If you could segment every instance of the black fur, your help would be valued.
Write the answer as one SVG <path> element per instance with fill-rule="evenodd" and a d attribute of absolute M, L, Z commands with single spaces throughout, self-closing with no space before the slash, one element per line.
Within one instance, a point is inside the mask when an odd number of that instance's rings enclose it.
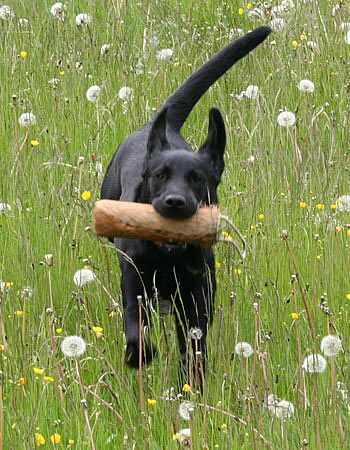
<path fill-rule="evenodd" d="M 116 152 L 108 168 L 102 187 L 102 198 L 152 204 L 162 216 L 174 218 L 186 218 L 192 216 L 201 204 L 218 204 L 216 191 L 224 168 L 225 128 L 220 111 L 215 108 L 210 110 L 208 137 L 198 152 L 194 152 L 180 133 L 181 128 L 194 106 L 211 85 L 234 64 L 246 55 L 266 38 L 271 30 L 266 27 L 260 27 L 225 47 L 191 76 L 168 99 L 145 126 L 125 139 Z M 139 317 L 137 296 L 143 296 L 143 323 L 148 324 L 147 304 L 156 290 L 160 297 L 173 300 L 183 370 L 187 368 L 187 342 L 188 332 L 193 326 L 201 329 L 202 337 L 195 343 L 205 358 L 207 329 L 212 320 L 214 299 L 216 287 L 214 255 L 212 249 L 204 249 L 194 246 L 167 245 L 163 246 L 147 241 L 115 238 L 115 242 L 121 267 L 125 330 L 127 342 L 126 359 L 131 366 L 138 367 Z M 144 344 L 143 362 L 150 362 L 155 351 L 151 341 Z"/>

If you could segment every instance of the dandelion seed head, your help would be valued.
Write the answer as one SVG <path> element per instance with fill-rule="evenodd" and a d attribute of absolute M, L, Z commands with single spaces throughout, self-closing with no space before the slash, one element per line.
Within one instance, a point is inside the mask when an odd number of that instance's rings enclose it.
<path fill-rule="evenodd" d="M 0 215 L 4 215 L 9 212 L 10 212 L 12 208 L 10 207 L 12 206 L 6 203 L 0 203 Z"/>
<path fill-rule="evenodd" d="M 76 358 L 82 355 L 83 355 L 86 350 L 86 344 L 84 340 L 84 339 L 79 336 L 68 336 L 62 341 L 61 348 L 62 353 L 67 357 Z"/>
<path fill-rule="evenodd" d="M 289 111 L 284 111 L 280 113 L 277 118 L 277 121 L 280 126 L 287 127 L 295 125 L 296 121 L 296 118 L 294 113 Z"/>
<path fill-rule="evenodd" d="M 18 120 L 19 121 L 19 125 L 24 127 L 28 127 L 36 124 L 36 116 L 30 112 L 25 113 L 21 114 Z"/>
<path fill-rule="evenodd" d="M 90 269 L 84 268 L 77 271 L 76 271 L 73 277 L 73 280 L 75 284 L 78 288 L 80 288 L 93 281 L 97 278 L 96 277 L 95 273 Z"/>
<path fill-rule="evenodd" d="M 303 92 L 307 92 L 310 93 L 314 92 L 315 88 L 315 87 L 314 83 L 310 80 L 306 79 L 302 79 L 298 84 L 298 89 Z"/>
<path fill-rule="evenodd" d="M 245 92 L 245 96 L 250 99 L 256 99 L 259 97 L 260 93 L 259 87 L 254 85 L 250 85 L 246 88 Z"/>
<path fill-rule="evenodd" d="M 249 343 L 245 342 L 240 342 L 235 345 L 235 353 L 239 356 L 241 356 L 245 358 L 249 358 L 254 352 L 253 348 Z"/>
<path fill-rule="evenodd" d="M 50 12 L 54 18 L 54 19 L 63 21 L 65 17 L 65 13 L 67 9 L 66 5 L 61 2 L 55 2 L 50 9 Z"/>
<path fill-rule="evenodd" d="M 159 50 L 156 55 L 157 60 L 162 61 L 168 61 L 172 58 L 173 54 L 173 50 L 169 48 L 164 49 L 160 50 Z"/>
<path fill-rule="evenodd" d="M 120 99 L 126 102 L 130 100 L 132 98 L 134 90 L 130 87 L 126 86 L 120 89 L 118 95 Z"/>
<path fill-rule="evenodd" d="M 229 40 L 232 40 L 237 37 L 243 34 L 244 32 L 242 28 L 233 28 L 229 30 L 229 34 L 228 35 Z"/>
<path fill-rule="evenodd" d="M 276 32 L 282 31 L 285 26 L 285 21 L 283 18 L 279 18 L 277 17 L 273 19 L 272 19 L 269 24 L 272 30 Z"/>
<path fill-rule="evenodd" d="M 290 418 L 294 415 L 295 411 L 295 409 L 294 405 L 290 402 L 286 400 L 282 400 L 277 403 L 277 404 L 274 409 L 274 413 L 276 417 L 282 420 L 285 420 Z"/>
<path fill-rule="evenodd" d="M 7 21 L 11 21 L 14 17 L 15 16 L 14 12 L 11 7 L 7 5 L 4 5 L 0 7 L 0 18 Z"/>
<path fill-rule="evenodd" d="M 183 401 L 179 406 L 178 412 L 181 418 L 185 420 L 189 420 L 193 419 L 193 415 L 195 407 L 195 405 L 193 402 L 189 401 Z"/>
<path fill-rule="evenodd" d="M 342 344 L 341 340 L 338 336 L 330 335 L 326 335 L 321 341 L 321 350 L 324 354 L 325 356 L 329 357 L 333 357 L 338 355 L 338 354 L 342 349 Z"/>
<path fill-rule="evenodd" d="M 86 13 L 81 13 L 77 15 L 75 19 L 75 22 L 77 26 L 88 25 L 92 23 L 92 16 Z"/>
<path fill-rule="evenodd" d="M 95 85 L 94 85 L 90 87 L 89 88 L 86 93 L 87 100 L 93 103 L 96 103 L 99 99 L 101 93 L 101 89 L 99 86 Z"/>
<path fill-rule="evenodd" d="M 305 358 L 303 362 L 302 367 L 306 372 L 311 373 L 320 373 L 324 372 L 327 366 L 327 362 L 325 358 L 322 355 L 318 354 L 310 354 Z"/>
<path fill-rule="evenodd" d="M 100 54 L 103 55 L 107 54 L 111 48 L 113 44 L 108 44 L 110 43 L 106 44 L 105 44 L 101 46 L 100 50 Z"/>
<path fill-rule="evenodd" d="M 177 433 L 179 442 L 183 444 L 184 445 L 189 445 L 191 437 L 191 433 L 190 428 L 185 428 L 187 429 L 182 429 Z"/>
<path fill-rule="evenodd" d="M 200 328 L 196 327 L 192 327 L 190 330 L 190 333 L 191 339 L 196 340 L 200 340 L 202 338 L 203 334 L 202 330 Z"/>

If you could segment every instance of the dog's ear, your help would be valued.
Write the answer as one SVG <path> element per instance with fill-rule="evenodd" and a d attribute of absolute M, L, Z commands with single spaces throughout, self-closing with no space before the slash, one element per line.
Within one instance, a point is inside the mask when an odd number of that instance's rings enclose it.
<path fill-rule="evenodd" d="M 209 115 L 209 123 L 208 134 L 207 138 L 205 142 L 199 150 L 199 152 L 210 159 L 211 163 L 215 169 L 218 180 L 219 180 L 224 169 L 224 153 L 226 142 L 226 135 L 224 122 L 222 116 L 220 112 L 217 108 L 211 108 Z"/>
<path fill-rule="evenodd" d="M 167 108 L 164 108 L 156 118 L 152 126 L 148 140 L 147 148 L 149 157 L 155 152 L 169 149 L 169 145 L 166 134 L 167 114 Z"/>

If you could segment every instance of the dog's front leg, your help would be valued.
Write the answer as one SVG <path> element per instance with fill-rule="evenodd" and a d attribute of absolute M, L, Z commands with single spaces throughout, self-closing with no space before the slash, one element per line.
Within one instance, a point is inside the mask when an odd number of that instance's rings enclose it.
<path fill-rule="evenodd" d="M 152 292 L 152 276 L 149 270 L 136 270 L 135 266 L 124 260 L 125 261 L 121 261 L 122 278 L 121 283 L 123 299 L 124 313 L 124 325 L 127 345 L 126 352 L 126 361 L 130 366 L 138 368 L 139 364 L 139 348 L 140 336 L 139 329 L 140 317 L 139 298 L 142 297 L 141 312 L 141 317 L 143 326 L 150 326 L 150 319 L 148 311 L 148 301 Z M 142 364 L 150 362 L 155 354 L 155 349 L 151 341 L 146 338 L 142 343 Z"/>

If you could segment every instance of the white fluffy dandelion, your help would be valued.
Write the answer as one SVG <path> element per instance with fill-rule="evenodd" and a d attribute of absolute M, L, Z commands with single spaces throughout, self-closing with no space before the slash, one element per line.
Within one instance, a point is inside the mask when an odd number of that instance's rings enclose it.
<path fill-rule="evenodd" d="M 275 394 L 269 394 L 264 400 L 264 406 L 269 410 L 273 412 L 277 406 L 278 402 L 278 398 L 277 397 Z"/>
<path fill-rule="evenodd" d="M 302 367 L 306 372 L 311 373 L 320 373 L 324 372 L 327 366 L 327 362 L 325 358 L 322 355 L 318 354 L 310 354 L 305 358 L 303 362 Z"/>
<path fill-rule="evenodd" d="M 315 87 L 314 83 L 310 80 L 306 79 L 302 79 L 298 84 L 298 89 L 303 92 L 307 92 L 310 93 L 314 92 L 315 88 Z"/>
<path fill-rule="evenodd" d="M 158 51 L 156 55 L 157 60 L 162 61 L 169 61 L 173 55 L 173 50 L 169 48 L 165 49 L 163 49 Z"/>
<path fill-rule="evenodd" d="M 11 205 L 10 205 L 6 203 L 0 203 L 0 215 L 3 215 L 11 211 Z"/>
<path fill-rule="evenodd" d="M 90 87 L 89 88 L 86 93 L 86 98 L 87 96 L 88 101 L 95 103 L 97 102 L 100 96 L 101 90 L 100 86 L 94 85 Z"/>
<path fill-rule="evenodd" d="M 189 445 L 191 437 L 191 433 L 190 428 L 185 428 L 187 429 L 183 429 L 179 430 L 178 435 L 178 439 L 181 444 L 185 445 Z"/>
<path fill-rule="evenodd" d="M 110 43 L 106 44 L 105 44 L 101 46 L 100 50 L 100 54 L 103 55 L 107 54 L 111 48 L 113 44 L 108 44 Z"/>
<path fill-rule="evenodd" d="M 254 85 L 250 85 L 246 88 L 245 92 L 245 96 L 250 99 L 256 99 L 259 97 L 260 93 L 259 87 Z"/>
<path fill-rule="evenodd" d="M 181 418 L 185 420 L 189 420 L 193 419 L 194 409 L 195 411 L 195 405 L 193 402 L 189 401 L 183 401 L 179 406 L 179 407 L 178 411 Z"/>
<path fill-rule="evenodd" d="M 272 30 L 276 32 L 282 31 L 285 26 L 285 21 L 283 18 L 279 18 L 275 17 L 277 18 L 272 19 L 269 24 Z"/>
<path fill-rule="evenodd" d="M 82 337 L 78 336 L 68 336 L 62 341 L 61 348 L 62 353 L 67 357 L 76 358 L 82 355 L 86 350 L 86 343 Z"/>
<path fill-rule="evenodd" d="M 191 339 L 195 340 L 199 340 L 201 339 L 203 335 L 203 331 L 198 327 L 192 327 L 190 330 L 190 335 Z"/>
<path fill-rule="evenodd" d="M 285 420 L 290 418 L 294 415 L 295 411 L 295 409 L 294 405 L 290 402 L 286 400 L 282 400 L 277 403 L 277 404 L 274 409 L 274 413 L 276 417 L 282 420 Z"/>
<path fill-rule="evenodd" d="M 92 16 L 86 13 L 81 13 L 77 15 L 75 19 L 75 22 L 77 26 L 88 25 L 92 22 Z"/>
<path fill-rule="evenodd" d="M 336 203 L 339 211 L 349 212 L 350 210 L 350 195 L 343 195 L 339 197 Z"/>
<path fill-rule="evenodd" d="M 343 32 L 345 32 L 350 31 L 350 22 L 342 22 L 340 26 Z"/>
<path fill-rule="evenodd" d="M 73 277 L 73 280 L 77 287 L 80 288 L 93 281 L 97 278 L 96 277 L 95 273 L 90 269 L 84 268 L 77 271 L 76 271 Z"/>
<path fill-rule="evenodd" d="M 249 343 L 245 342 L 240 342 L 235 345 L 235 349 L 234 350 L 237 355 L 245 358 L 249 358 L 254 352 L 253 348 Z"/>
<path fill-rule="evenodd" d="M 118 95 L 120 99 L 127 102 L 128 101 L 132 98 L 134 90 L 130 87 L 126 86 L 120 89 Z"/>
<path fill-rule="evenodd" d="M 20 126 L 27 127 L 36 124 L 36 116 L 30 112 L 25 113 L 21 114 L 18 120 Z"/>
<path fill-rule="evenodd" d="M 289 111 L 284 111 L 279 114 L 277 118 L 277 121 L 279 125 L 285 127 L 289 127 L 295 125 L 296 121 L 296 118 L 294 113 Z"/>
<path fill-rule="evenodd" d="M 4 20 L 11 21 L 14 17 L 14 12 L 11 7 L 7 5 L 4 5 L 0 7 L 0 18 Z"/>
<path fill-rule="evenodd" d="M 54 19 L 63 21 L 65 17 L 65 13 L 67 9 L 66 5 L 61 2 L 55 2 L 50 9 L 50 13 L 51 13 Z"/>
<path fill-rule="evenodd" d="M 330 335 L 326 335 L 321 341 L 321 346 L 320 344 L 321 350 L 325 356 L 329 357 L 333 357 L 338 355 L 338 354 L 342 349 L 342 344 L 341 340 L 338 336 Z"/>

